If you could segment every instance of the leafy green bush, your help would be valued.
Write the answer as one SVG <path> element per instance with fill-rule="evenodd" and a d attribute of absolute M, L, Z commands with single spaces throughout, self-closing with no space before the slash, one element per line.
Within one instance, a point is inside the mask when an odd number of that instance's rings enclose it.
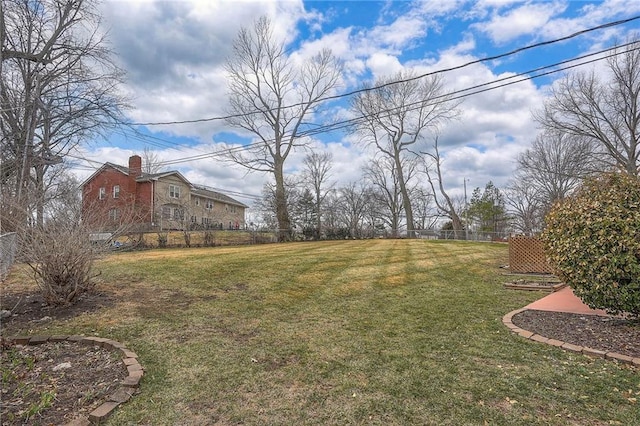
<path fill-rule="evenodd" d="M 612 314 L 627 313 L 635 317 L 640 317 L 640 182 L 638 178 L 620 173 L 609 173 L 587 181 L 573 196 L 554 206 L 546 218 L 547 226 L 542 236 L 547 256 L 560 275 L 573 289 L 576 295 L 592 308 L 603 309 Z"/>

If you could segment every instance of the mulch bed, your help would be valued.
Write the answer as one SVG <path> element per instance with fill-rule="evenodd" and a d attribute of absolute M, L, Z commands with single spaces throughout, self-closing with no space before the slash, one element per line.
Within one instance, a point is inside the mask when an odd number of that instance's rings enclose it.
<path fill-rule="evenodd" d="M 0 360 L 0 370 L 2 374 L 1 406 L 0 415 L 2 425 L 63 425 L 80 416 L 86 417 L 104 401 L 106 397 L 115 391 L 128 373 L 122 362 L 120 354 L 96 346 L 92 347 L 73 342 L 50 342 L 45 344 L 32 346 L 18 346 L 3 344 Z"/>
<path fill-rule="evenodd" d="M 93 347 L 73 342 L 49 342 L 41 345 L 29 346 L 18 346 L 3 344 L 0 359 L 0 371 L 2 375 L 2 386 L 0 397 L 0 425 L 63 425 L 78 417 L 85 417 L 117 389 L 128 373 L 119 353 L 99 347 Z M 37 292 L 8 292 L 3 289 L 0 309 L 12 311 L 12 316 L 2 319 L 2 336 L 14 336 L 27 334 L 29 330 L 55 320 L 64 320 L 111 305 L 114 300 L 110 295 L 100 292 L 82 296 L 76 305 L 55 309 L 46 305 Z M 54 368 L 68 362 L 70 367 L 65 366 Z"/>
<path fill-rule="evenodd" d="M 576 345 L 609 352 L 614 352 L 633 357 L 640 357 L 640 322 L 604 316 L 542 311 L 529 309 L 513 316 L 512 323 L 521 328 L 546 337 L 559 340 Z"/>

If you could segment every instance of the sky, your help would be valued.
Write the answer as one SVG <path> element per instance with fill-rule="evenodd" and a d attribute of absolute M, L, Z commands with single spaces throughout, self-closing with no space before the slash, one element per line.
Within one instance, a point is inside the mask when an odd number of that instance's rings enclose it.
<path fill-rule="evenodd" d="M 127 74 L 123 89 L 132 108 L 124 112 L 130 123 L 158 123 L 215 118 L 195 123 L 133 126 L 132 130 L 119 130 L 81 147 L 73 170 L 82 181 L 106 161 L 126 165 L 130 155 L 141 154 L 146 147 L 162 161 L 167 169 L 180 171 L 189 181 L 227 191 L 235 198 L 251 206 L 271 176 L 252 172 L 214 156 L 191 161 L 186 159 L 249 143 L 252 139 L 217 118 L 228 114 L 228 90 L 224 64 L 232 54 L 231 46 L 241 27 L 249 28 L 261 15 L 271 18 L 276 36 L 286 42 L 289 54 L 301 61 L 328 47 L 343 64 L 344 72 L 335 94 L 343 94 L 397 72 L 411 70 L 420 74 L 449 69 L 538 43 L 554 40 L 603 24 L 640 15 L 640 2 L 621 0 L 592 1 L 566 0 L 526 1 L 502 0 L 351 1 L 145 0 L 106 0 L 101 7 L 104 27 L 118 63 Z M 506 186 L 515 168 L 517 155 L 529 147 L 539 131 L 531 114 L 541 108 L 552 84 L 562 76 L 562 71 L 461 98 L 458 118 L 439 127 L 439 142 L 445 185 L 454 196 L 461 196 L 465 179 L 468 193 L 491 180 L 498 188 Z M 447 90 L 456 91 L 523 73 L 531 77 L 532 70 L 611 47 L 640 30 L 640 20 L 595 31 L 562 41 L 441 73 Z M 372 154 L 353 134 L 335 131 L 315 136 L 309 143 L 314 151 L 333 153 L 332 181 L 338 186 L 361 180 L 361 169 Z M 298 151 L 287 160 L 287 174 L 300 173 L 304 151 Z M 346 96 L 327 106 L 349 117 Z M 433 135 L 425 135 L 423 150 L 430 149 Z M 584 73 L 592 68 L 586 65 L 574 69 Z M 592 66 L 601 73 L 601 61 Z"/>

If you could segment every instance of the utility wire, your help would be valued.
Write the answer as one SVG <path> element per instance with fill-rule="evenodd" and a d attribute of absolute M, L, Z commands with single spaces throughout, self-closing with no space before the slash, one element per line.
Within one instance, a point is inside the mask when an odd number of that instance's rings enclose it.
<path fill-rule="evenodd" d="M 425 107 L 432 106 L 440 102 L 460 99 L 481 93 L 506 87 L 521 82 L 534 79 L 603 60 L 629 51 L 620 52 L 619 49 L 635 44 L 635 41 L 578 57 L 547 65 L 499 79 L 456 90 L 434 97 L 427 103 L 420 101 L 405 105 L 401 108 L 410 107 L 405 111 L 410 111 Z M 299 137 L 307 137 L 352 127 L 366 120 L 368 116 L 360 116 L 354 118 L 318 126 L 307 131 L 300 132 Z M 242 146 L 181 158 L 160 162 L 164 165 L 180 164 L 180 163 L 224 156 L 231 152 L 237 152 L 254 148 L 257 144 L 251 143 Z M 390 108 L 384 110 L 380 110 L 381 118 L 387 118 L 400 108 Z M 614 53 L 571 65 L 568 64 L 610 52 Z M 562 65 L 567 65 L 562 67 L 541 73 L 543 70 L 557 67 Z M 632 51 L 639 50 L 640 46 L 630 50 Z M 532 76 L 528 76 L 533 73 L 539 73 Z M 272 138 L 266 142 L 273 142 Z M 495 83 L 503 83 L 498 85 Z"/>
<path fill-rule="evenodd" d="M 359 93 L 376 90 L 393 85 L 420 79 L 425 77 L 458 70 L 479 63 L 491 61 L 514 55 L 532 49 L 568 40 L 595 31 L 629 23 L 640 19 L 640 14 L 629 18 L 610 22 L 575 32 L 569 35 L 546 41 L 536 43 L 522 47 L 503 53 L 478 59 L 459 65 L 434 71 L 405 79 L 398 80 L 375 86 L 358 89 L 341 94 L 326 96 L 318 99 L 317 103 L 352 96 Z M 255 111 L 239 114 L 234 114 L 223 116 L 198 119 L 161 122 L 145 122 L 129 123 L 133 126 L 146 126 L 169 125 L 187 124 L 204 122 L 219 121 L 259 114 L 274 110 L 255 110 Z M 283 109 L 294 108 L 304 105 L 304 103 L 294 103 L 280 108 Z"/>

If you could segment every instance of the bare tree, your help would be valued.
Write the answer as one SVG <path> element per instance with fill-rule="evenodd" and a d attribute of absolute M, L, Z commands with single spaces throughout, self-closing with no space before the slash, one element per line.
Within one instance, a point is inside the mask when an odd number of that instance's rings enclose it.
<path fill-rule="evenodd" d="M 3 4 L 2 35 L 2 74 L 0 78 L 0 130 L 2 134 L 2 176 L 3 194 L 15 198 L 16 209 L 8 214 L 25 217 L 35 210 L 36 224 L 43 225 L 45 177 L 49 168 L 60 163 L 73 148 L 90 137 L 118 123 L 120 109 L 126 105 L 117 92 L 117 86 L 122 80 L 122 73 L 113 62 L 111 52 L 105 47 L 104 38 L 99 29 L 100 17 L 96 14 L 94 2 L 89 0 L 42 0 L 36 5 L 26 0 L 4 0 Z"/>
<path fill-rule="evenodd" d="M 272 182 L 268 182 L 263 185 L 262 196 L 258 204 L 258 208 L 261 213 L 263 222 L 267 225 L 268 229 L 272 230 L 278 228 L 277 214 L 276 185 Z M 285 202 L 288 212 L 297 203 L 300 195 L 297 181 L 296 183 L 291 176 L 286 176 L 284 182 L 285 194 Z"/>
<path fill-rule="evenodd" d="M 550 99 L 546 102 L 543 110 L 535 117 L 544 128 L 568 134 L 594 142 L 597 149 L 605 154 L 605 159 L 608 164 L 621 169 L 631 175 L 638 175 L 640 171 L 640 40 L 635 39 L 625 46 L 618 49 L 607 61 L 607 76 L 601 76 L 592 71 L 588 73 L 577 72 L 569 74 L 553 86 Z"/>
<path fill-rule="evenodd" d="M 434 196 L 427 188 L 421 187 L 416 187 L 412 192 L 412 197 L 414 208 L 414 218 L 417 229 L 422 230 L 433 229 L 440 217 L 437 207 L 432 201 Z"/>
<path fill-rule="evenodd" d="M 540 202 L 546 210 L 556 201 L 563 199 L 573 191 L 585 177 L 603 167 L 596 161 L 595 148 L 592 140 L 554 130 L 544 132 L 535 139 L 531 147 L 522 153 L 518 158 L 518 170 L 516 176 L 525 185 L 535 188 Z"/>
<path fill-rule="evenodd" d="M 397 238 L 399 235 L 399 228 L 404 207 L 395 160 L 388 157 L 384 156 L 383 157 L 375 158 L 368 163 L 363 172 L 365 178 L 373 188 L 372 192 L 372 197 L 375 201 L 373 205 L 378 206 L 377 213 L 378 219 L 382 220 L 391 230 L 391 235 Z"/>
<path fill-rule="evenodd" d="M 342 222 L 346 225 L 349 230 L 350 237 L 362 237 L 362 223 L 366 212 L 367 200 L 370 194 L 369 190 L 366 186 L 357 184 L 352 182 L 339 189 L 340 197 L 340 211 L 342 218 Z"/>
<path fill-rule="evenodd" d="M 408 229 L 415 230 L 407 172 L 404 167 L 409 157 L 416 157 L 412 150 L 417 151 L 416 144 L 424 138 L 427 132 L 436 130 L 438 125 L 456 115 L 456 104 L 448 100 L 444 93 L 442 80 L 438 75 L 434 75 L 417 79 L 415 73 L 408 71 L 378 80 L 373 89 L 360 92 L 353 99 L 352 108 L 359 116 L 355 126 L 355 131 L 364 138 L 365 143 L 374 145 L 379 152 L 387 156 L 395 162 L 395 167 Z"/>
<path fill-rule="evenodd" d="M 329 50 L 324 50 L 297 67 L 286 51 L 284 43 L 275 40 L 269 19 L 263 16 L 255 22 L 252 29 L 243 28 L 233 44 L 233 55 L 226 63 L 230 91 L 229 124 L 255 135 L 258 139 L 244 151 L 230 151 L 229 156 L 231 160 L 249 169 L 273 174 L 275 183 L 276 207 L 280 241 L 288 239 L 291 225 L 285 197 L 284 178 L 284 165 L 291 151 L 305 142 L 301 134 L 303 120 L 313 113 L 323 98 L 335 88 L 341 75 L 341 69 L 338 62 Z"/>
<path fill-rule="evenodd" d="M 436 137 L 434 143 L 434 148 L 433 152 L 427 152 L 423 153 L 432 161 L 426 163 L 425 172 L 426 176 L 431 188 L 437 208 L 447 217 L 451 220 L 452 226 L 456 239 L 461 239 L 464 225 L 459 213 L 461 209 L 448 194 L 445 190 L 441 167 L 441 159 L 438 146 L 438 138 Z M 437 183 L 438 190 L 436 193 L 436 184 Z"/>
<path fill-rule="evenodd" d="M 526 179 L 520 178 L 516 175 L 504 192 L 509 215 L 512 219 L 511 226 L 517 231 L 525 235 L 532 236 L 542 231 L 543 225 L 545 208 L 541 200 L 542 198 L 537 187 L 526 182 Z"/>
<path fill-rule="evenodd" d="M 330 152 L 322 153 L 312 152 L 305 157 L 303 161 L 305 168 L 303 173 L 305 182 L 310 186 L 313 192 L 315 204 L 316 232 L 316 237 L 320 239 L 322 227 L 322 220 L 323 204 L 325 199 L 330 192 L 333 186 L 326 181 L 330 178 L 330 172 L 332 165 L 333 156 Z"/>
<path fill-rule="evenodd" d="M 70 1 L 57 1 L 57 15 L 51 22 L 46 31 L 42 31 L 38 28 L 34 28 L 35 32 L 31 33 L 32 36 L 41 39 L 37 49 L 24 49 L 14 44 L 5 44 L 9 33 L 17 30 L 15 22 L 10 15 L 15 12 L 14 7 L 24 7 L 23 4 L 29 4 L 24 0 L 3 0 L 0 4 L 0 58 L 2 61 L 10 59 L 19 59 L 42 63 L 50 62 L 56 58 L 56 50 L 59 40 L 65 32 L 69 31 L 77 21 L 82 0 Z M 43 10 L 51 4 L 41 0 Z"/>
<path fill-rule="evenodd" d="M 142 154 L 142 170 L 144 173 L 153 174 L 160 172 L 164 167 L 160 164 L 160 160 L 157 154 L 150 149 L 149 147 L 145 147 Z"/>

